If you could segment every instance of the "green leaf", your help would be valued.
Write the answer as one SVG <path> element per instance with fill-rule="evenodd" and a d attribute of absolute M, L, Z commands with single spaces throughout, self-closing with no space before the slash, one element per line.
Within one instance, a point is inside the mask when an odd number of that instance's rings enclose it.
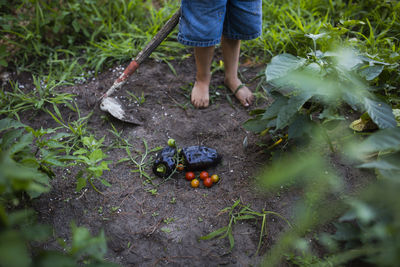
<path fill-rule="evenodd" d="M 0 66 L 7 67 L 8 66 L 8 62 L 4 59 L 0 58 Z"/>
<path fill-rule="evenodd" d="M 79 177 L 77 180 L 76 191 L 79 192 L 86 186 L 87 182 L 86 178 L 82 177 Z"/>
<path fill-rule="evenodd" d="M 387 161 L 381 160 L 376 160 L 378 161 L 374 161 L 366 163 L 359 165 L 360 168 L 375 168 L 383 170 L 393 170 L 400 171 L 400 167 L 391 163 Z"/>
<path fill-rule="evenodd" d="M 268 107 L 267 108 L 263 114 L 261 119 L 266 120 L 272 119 L 273 118 L 277 116 L 282 107 L 287 105 L 288 101 L 288 98 L 282 96 L 278 96 L 272 104 Z"/>
<path fill-rule="evenodd" d="M 104 155 L 104 154 L 101 149 L 97 149 L 93 151 L 92 151 L 90 155 L 89 156 L 90 161 L 95 162 L 97 162 L 103 159 Z"/>
<path fill-rule="evenodd" d="M 288 138 L 291 139 L 296 139 L 301 140 L 305 136 L 309 136 L 310 133 L 311 135 L 313 125 L 309 117 L 305 115 L 301 114 L 298 114 L 294 119 L 292 123 L 289 125 L 288 132 Z"/>
<path fill-rule="evenodd" d="M 12 128 L 19 128 L 27 126 L 23 124 L 18 121 L 16 121 L 12 119 L 8 118 L 5 118 L 0 120 L 0 131 L 1 131 Z"/>
<path fill-rule="evenodd" d="M 0 234 L 0 257 L 2 266 L 15 267 L 29 267 L 31 262 L 30 258 L 25 241 L 22 238 L 20 234 L 16 231 L 2 231 Z"/>
<path fill-rule="evenodd" d="M 271 63 L 267 65 L 266 72 L 266 78 L 267 82 L 283 77 L 289 73 L 290 72 L 299 68 L 305 64 L 306 63 L 306 59 L 293 56 L 294 55 L 284 53 L 276 56 L 272 58 Z"/>
<path fill-rule="evenodd" d="M 243 128 L 249 131 L 251 131 L 255 133 L 259 133 L 269 127 L 267 126 L 270 120 L 262 120 L 260 116 L 256 117 L 257 118 L 247 120 L 242 126 L 243 126 Z"/>
<path fill-rule="evenodd" d="M 232 228 L 229 228 L 228 234 L 228 238 L 230 243 L 230 249 L 232 250 L 234 246 L 234 238 L 232 232 Z"/>
<path fill-rule="evenodd" d="M 220 228 L 216 230 L 205 236 L 202 236 L 198 239 L 203 240 L 207 240 L 218 237 L 219 236 L 223 234 L 228 230 L 228 226 L 226 226 L 221 228 Z"/>
<path fill-rule="evenodd" d="M 365 108 L 371 118 L 378 127 L 382 129 L 388 128 L 392 128 L 397 126 L 397 123 L 392 110 L 390 106 L 389 106 L 385 103 L 372 100 L 368 98 L 365 98 L 364 103 Z"/>
<path fill-rule="evenodd" d="M 104 185 L 108 187 L 111 187 L 112 186 L 108 181 L 104 179 L 100 179 L 101 183 Z"/>
<path fill-rule="evenodd" d="M 72 23 L 73 29 L 74 27 L 75 32 L 79 32 L 80 28 L 80 25 L 77 19 L 74 19 Z"/>
<path fill-rule="evenodd" d="M 277 129 L 281 129 L 287 126 L 304 104 L 307 101 L 311 98 L 313 94 L 310 92 L 303 92 L 298 95 L 294 96 L 292 96 L 289 100 L 287 105 L 281 108 L 278 114 L 276 126 Z"/>
<path fill-rule="evenodd" d="M 382 65 L 372 65 L 374 66 L 369 66 L 365 68 L 360 71 L 360 75 L 366 79 L 366 80 L 370 81 L 374 79 L 379 76 L 382 72 L 384 68 L 384 66 Z"/>
<path fill-rule="evenodd" d="M 34 138 L 32 133 L 28 133 L 28 134 L 23 135 L 18 142 L 12 145 L 9 149 L 9 153 L 12 155 L 23 150 L 25 148 L 29 146 L 33 143 L 33 138 Z"/>
<path fill-rule="evenodd" d="M 245 220 L 252 219 L 256 219 L 256 217 L 252 215 L 241 215 L 243 216 L 238 216 L 237 215 L 236 220 Z"/>

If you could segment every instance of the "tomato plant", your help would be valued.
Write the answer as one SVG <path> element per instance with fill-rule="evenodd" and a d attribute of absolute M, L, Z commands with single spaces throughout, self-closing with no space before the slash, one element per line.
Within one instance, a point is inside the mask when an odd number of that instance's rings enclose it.
<path fill-rule="evenodd" d="M 209 177 L 209 176 L 208 172 L 204 171 L 203 170 L 200 174 L 200 179 L 203 180 Z"/>
<path fill-rule="evenodd" d="M 191 180 L 195 179 L 195 174 L 192 172 L 186 172 L 185 177 L 188 181 L 193 181 Z"/>
<path fill-rule="evenodd" d="M 210 177 L 213 182 L 213 183 L 217 183 L 219 180 L 219 176 L 216 174 L 212 174 L 214 175 L 210 175 L 212 176 Z"/>
<path fill-rule="evenodd" d="M 198 179 L 193 179 L 191 182 L 191 187 L 196 188 L 198 187 L 200 183 Z"/>
<path fill-rule="evenodd" d="M 211 178 L 209 177 L 208 177 L 204 179 L 203 182 L 204 185 L 209 188 L 213 185 L 213 182 Z"/>

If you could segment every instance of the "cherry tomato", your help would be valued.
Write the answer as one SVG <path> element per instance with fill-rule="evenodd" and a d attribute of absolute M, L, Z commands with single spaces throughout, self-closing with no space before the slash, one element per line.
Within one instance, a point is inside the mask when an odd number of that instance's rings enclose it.
<path fill-rule="evenodd" d="M 200 182 L 199 181 L 198 179 L 193 179 L 191 182 L 191 187 L 195 188 L 199 187 Z"/>
<path fill-rule="evenodd" d="M 209 177 L 209 176 L 208 172 L 204 171 L 203 170 L 200 174 L 200 179 L 203 180 Z"/>
<path fill-rule="evenodd" d="M 212 174 L 210 178 L 212 179 L 213 183 L 217 183 L 219 180 L 219 176 L 217 174 L 213 174 L 213 176 Z"/>
<path fill-rule="evenodd" d="M 182 164 L 178 164 L 177 167 L 178 172 L 179 171 L 183 171 L 184 169 L 184 165 Z"/>
<path fill-rule="evenodd" d="M 188 181 L 193 181 L 191 180 L 195 179 L 195 174 L 192 172 L 186 172 L 185 177 Z"/>
<path fill-rule="evenodd" d="M 213 182 L 211 178 L 209 177 L 208 177 L 204 179 L 203 182 L 204 185 L 209 188 L 213 185 Z"/>

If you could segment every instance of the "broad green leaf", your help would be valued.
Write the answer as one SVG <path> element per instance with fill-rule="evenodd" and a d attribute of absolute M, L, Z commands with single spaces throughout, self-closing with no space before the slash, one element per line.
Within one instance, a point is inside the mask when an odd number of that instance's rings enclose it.
<path fill-rule="evenodd" d="M 97 149 L 93 151 L 92 151 L 90 155 L 89 154 L 89 159 L 93 162 L 97 162 L 103 159 L 105 155 L 104 154 L 101 149 Z"/>
<path fill-rule="evenodd" d="M 9 148 L 13 143 L 14 145 L 16 141 L 24 132 L 24 130 L 22 129 L 16 129 L 8 131 L 2 135 L 1 146 L 2 150 L 4 150 L 9 149 Z M 11 152 L 10 154 L 12 154 Z"/>
<path fill-rule="evenodd" d="M 280 110 L 278 114 L 276 126 L 277 129 L 281 129 L 287 126 L 293 118 L 295 114 L 299 111 L 306 101 L 307 101 L 312 97 L 312 93 L 308 92 L 303 92 L 298 95 L 294 96 L 292 96 L 289 100 L 287 105 L 282 107 Z"/>
<path fill-rule="evenodd" d="M 311 134 L 313 125 L 311 121 L 307 116 L 302 114 L 298 114 L 294 119 L 292 123 L 289 125 L 288 132 L 288 138 L 290 139 L 294 139 L 299 138 L 299 139 L 303 138 L 308 135 Z"/>
<path fill-rule="evenodd" d="M 261 118 L 263 120 L 269 120 L 277 116 L 282 107 L 287 105 L 288 101 L 288 100 L 286 97 L 280 96 L 275 99 L 275 100 L 271 105 L 267 107 L 264 113 Z"/>
<path fill-rule="evenodd" d="M 284 53 L 276 56 L 272 58 L 271 63 L 268 64 L 266 70 L 266 78 L 267 82 L 269 82 L 276 79 L 281 78 L 288 74 L 290 72 L 299 68 L 305 64 L 306 60 L 306 59 L 293 56 L 294 55 Z"/>
<path fill-rule="evenodd" d="M 27 244 L 22 238 L 21 234 L 19 232 L 12 230 L 8 231 L 2 231 L 0 234 L 0 252 L 1 266 L 14 267 L 27 267 L 31 265 L 31 261 L 30 256 L 27 249 Z"/>
<path fill-rule="evenodd" d="M 376 132 L 371 135 L 361 144 L 359 148 L 362 152 L 367 153 L 389 150 L 400 150 L 400 127 L 390 128 L 380 130 Z"/>
<path fill-rule="evenodd" d="M 29 146 L 33 143 L 33 138 L 34 138 L 32 133 L 30 133 L 23 135 L 19 140 L 19 141 L 12 145 L 9 149 L 9 153 L 12 155 L 23 150 L 25 148 Z"/>
<path fill-rule="evenodd" d="M 54 267 L 56 262 L 57 267 L 58 266 L 69 267 L 77 266 L 77 264 L 76 260 L 72 257 L 63 253 L 55 251 L 43 251 L 40 256 L 35 262 L 35 266 L 48 267 Z M 86 263 L 85 266 L 87 266 Z"/>
<path fill-rule="evenodd" d="M 270 120 L 264 120 L 260 119 L 260 115 L 259 117 L 252 119 L 247 120 L 247 121 L 242 125 L 244 129 L 257 133 L 259 133 L 269 127 L 267 126 Z"/>
<path fill-rule="evenodd" d="M 376 160 L 378 161 L 374 161 L 366 163 L 359 165 L 360 168 L 376 168 L 382 170 L 393 170 L 400 171 L 400 167 L 397 166 L 399 165 L 396 165 L 384 160 Z"/>
<path fill-rule="evenodd" d="M 72 245 L 70 250 L 70 254 L 75 255 L 78 257 L 85 255 L 89 255 L 100 261 L 102 260 L 107 250 L 106 242 L 104 232 L 102 229 L 97 237 L 92 237 L 88 229 L 84 227 L 77 227 L 73 223 L 71 227 L 72 229 Z"/>
<path fill-rule="evenodd" d="M 14 119 L 6 118 L 5 118 L 0 120 L 0 131 L 1 131 L 12 128 L 18 128 L 25 127 L 25 125 L 18 121 L 12 120 Z"/>
<path fill-rule="evenodd" d="M 374 79 L 380 75 L 384 68 L 384 66 L 382 65 L 372 65 L 374 66 L 369 66 L 361 70 L 360 71 L 361 76 L 365 77 L 366 80 L 370 81 Z"/>
<path fill-rule="evenodd" d="M 397 123 L 392 111 L 391 107 L 389 107 L 386 103 L 380 102 L 375 101 L 368 98 L 365 98 L 364 103 L 365 108 L 371 118 L 378 127 L 382 129 L 396 127 Z"/>
<path fill-rule="evenodd" d="M 86 178 L 82 177 L 79 177 L 77 180 L 76 191 L 79 192 L 85 187 L 87 183 Z"/>

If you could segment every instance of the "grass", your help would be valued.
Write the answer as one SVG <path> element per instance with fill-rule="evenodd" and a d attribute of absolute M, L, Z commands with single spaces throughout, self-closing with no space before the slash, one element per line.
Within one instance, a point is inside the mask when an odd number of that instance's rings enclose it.
<path fill-rule="evenodd" d="M 62 3 L 61 10 L 57 2 L 38 0 L 19 3 L 13 0 L 10 4 L 0 3 L 3 12 L 0 12 L 0 30 L 2 34 L 0 41 L 0 47 L 3 51 L 0 64 L 7 65 L 39 75 L 49 74 L 57 80 L 78 80 L 89 76 L 117 63 L 127 62 L 138 53 L 143 46 L 155 35 L 162 25 L 178 6 L 177 1 L 128 1 L 124 0 L 112 1 L 86 1 L 82 2 L 75 0 Z M 350 39 L 355 48 L 390 63 L 398 61 L 399 45 L 399 19 L 397 15 L 400 10 L 399 4 L 392 1 L 343 1 L 320 0 L 306 1 L 276 0 L 268 1 L 264 0 L 263 5 L 263 30 L 261 38 L 243 43 L 242 57 L 250 57 L 257 62 L 267 62 L 272 56 L 285 52 L 305 57 L 309 52 L 313 42 L 304 35 L 326 33 L 332 37 L 328 40 L 318 40 L 322 51 L 328 50 L 332 44 L 342 44 Z M 185 47 L 176 43 L 176 29 L 151 56 L 165 62 L 170 66 L 172 72 L 176 73 L 170 61 L 176 59 L 184 58 L 188 55 L 182 52 Z"/>

